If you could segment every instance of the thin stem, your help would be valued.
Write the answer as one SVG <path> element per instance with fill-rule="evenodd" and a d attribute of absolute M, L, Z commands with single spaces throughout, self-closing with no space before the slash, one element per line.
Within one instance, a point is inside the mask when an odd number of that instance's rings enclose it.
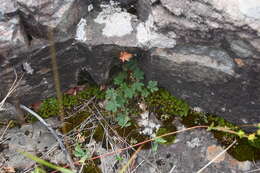
<path fill-rule="evenodd" d="M 70 163 L 70 167 L 73 169 L 75 169 L 75 167 L 73 163 L 73 161 L 70 155 L 64 145 L 61 139 L 60 139 L 55 131 L 46 121 L 35 112 L 23 105 L 20 105 L 20 108 L 31 114 L 39 120 L 52 134 L 55 138 L 59 144 L 61 149 L 69 162 Z"/>
<path fill-rule="evenodd" d="M 54 45 L 54 41 L 53 30 L 50 28 L 49 27 L 48 33 L 48 37 L 50 44 L 50 50 L 51 58 L 52 68 L 54 80 L 55 88 L 57 96 L 59 112 L 59 115 L 62 122 L 62 124 L 66 124 L 64 122 L 64 111 L 62 95 L 60 82 L 59 77 L 58 67 L 56 54 L 56 50 Z M 69 150 L 69 147 L 67 141 L 66 136 L 64 136 L 64 141 L 65 145 Z M 64 133 L 65 135 L 67 131 L 66 129 L 66 125 L 63 125 L 62 128 L 63 135 Z M 68 160 L 70 164 L 71 168 L 75 170 L 75 166 L 71 163 L 73 163 L 72 160 Z M 66 157 L 69 158 L 71 159 L 71 157 Z M 68 154 L 70 153 L 69 151 Z"/>
<path fill-rule="evenodd" d="M 199 170 L 195 173 L 200 173 L 205 169 L 211 164 L 218 158 L 233 146 L 237 141 L 236 140 L 231 144 L 226 148 L 226 149 L 221 152 L 214 158 L 203 167 Z"/>

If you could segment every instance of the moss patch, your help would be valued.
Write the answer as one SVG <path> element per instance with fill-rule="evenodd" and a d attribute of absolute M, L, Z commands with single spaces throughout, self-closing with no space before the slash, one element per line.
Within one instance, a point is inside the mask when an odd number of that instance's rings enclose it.
<path fill-rule="evenodd" d="M 68 95 L 64 94 L 63 97 L 63 101 L 64 111 L 66 112 L 70 112 L 73 107 L 80 105 L 85 102 L 85 101 L 90 99 L 90 98 L 95 96 L 98 99 L 103 99 L 104 97 L 104 92 L 99 90 L 98 87 L 92 86 L 93 87 L 89 87 L 78 93 L 76 94 L 78 95 Z M 58 115 L 59 113 L 58 102 L 56 98 L 50 98 L 45 100 L 44 99 L 43 104 L 42 104 L 38 113 L 44 118 L 47 118 Z"/>
<path fill-rule="evenodd" d="M 93 162 L 92 163 L 88 163 L 85 167 L 84 166 L 83 173 L 102 173 L 101 169 Z"/>
<path fill-rule="evenodd" d="M 141 130 L 139 126 L 133 121 L 131 121 L 131 126 L 123 128 L 122 128 L 118 126 L 114 129 L 117 131 L 118 135 L 124 138 L 128 143 L 133 145 L 134 144 L 142 142 L 148 139 L 149 139 L 149 137 L 144 135 L 140 134 L 140 130 Z M 148 149 L 152 146 L 148 143 L 141 148 L 146 149 Z"/>
<path fill-rule="evenodd" d="M 149 96 L 146 99 L 146 101 L 151 111 L 152 111 L 156 113 L 161 116 L 162 115 L 167 115 L 170 117 L 166 118 L 166 121 L 172 121 L 174 117 L 175 116 L 179 116 L 184 117 L 188 115 L 189 107 L 187 103 L 182 100 L 178 99 L 170 94 L 169 92 L 164 89 L 159 89 L 158 91 L 153 93 Z M 163 121 L 165 121 L 165 117 L 156 117 L 159 119 Z"/>
<path fill-rule="evenodd" d="M 182 119 L 182 123 L 188 127 L 199 125 L 205 125 L 210 126 L 213 122 L 215 126 L 227 127 L 237 132 L 240 128 L 220 117 L 196 112 L 190 110 L 188 104 L 182 100 L 178 99 L 170 94 L 169 92 L 164 89 L 159 89 L 159 90 L 149 95 L 145 100 L 146 103 L 150 112 L 155 112 L 157 117 L 162 123 L 163 125 L 157 133 L 157 136 L 177 130 L 172 124 L 173 119 L 179 115 Z M 259 135 L 256 141 L 252 142 L 248 141 L 245 137 L 241 139 L 237 136 L 229 133 L 217 131 L 212 131 L 216 139 L 223 145 L 227 147 L 229 145 L 236 139 L 238 141 L 236 146 L 227 151 L 231 155 L 239 161 L 252 160 L 260 160 L 260 142 Z M 128 104 L 132 120 L 131 121 L 131 126 L 124 128 L 122 128 L 117 125 L 111 125 L 121 137 L 125 138 L 127 142 L 132 144 L 141 142 L 149 138 L 139 134 L 140 128 L 136 123 L 134 119 L 140 115 L 140 110 L 137 104 L 140 100 L 133 100 Z M 82 104 L 94 96 L 99 100 L 104 100 L 105 96 L 105 91 L 100 91 L 98 87 L 89 87 L 83 91 L 79 92 L 76 96 L 64 95 L 63 102 L 65 113 L 73 112 L 75 107 Z M 59 111 L 56 98 L 49 98 L 44 101 L 40 109 L 39 114 L 44 118 L 46 118 L 57 115 Z M 66 127 L 69 131 L 78 125 L 91 115 L 93 113 L 86 109 L 66 121 Z M 99 125 L 94 132 L 94 138 L 98 141 L 104 141 L 104 129 Z M 172 143 L 176 136 L 170 136 L 168 137 L 164 137 L 167 143 Z M 104 110 L 103 115 L 111 114 Z M 150 148 L 150 144 L 148 144 L 143 148 Z M 84 134 L 87 136 L 90 135 L 90 131 Z"/>
<path fill-rule="evenodd" d="M 174 126 L 172 125 L 170 126 L 164 126 L 158 129 L 157 134 L 156 132 L 156 136 L 158 136 L 166 134 L 177 130 L 178 129 Z M 176 137 L 176 135 L 169 135 L 171 136 L 166 136 L 162 138 L 167 142 L 163 144 L 171 144 L 175 141 Z"/>
<path fill-rule="evenodd" d="M 218 141 L 219 142 L 226 147 L 230 145 L 234 140 L 237 140 L 237 144 L 228 150 L 227 152 L 232 156 L 239 161 L 254 160 L 259 160 L 260 158 L 260 150 L 258 147 L 259 141 L 259 137 L 254 143 L 245 138 L 240 139 L 237 135 L 236 135 L 225 132 L 212 130 L 211 132 L 212 132 L 214 136 Z M 236 131 L 240 130 L 240 128 L 231 123 L 227 121 L 223 118 L 208 114 L 201 113 L 190 111 L 187 117 L 184 117 L 182 121 L 183 124 L 189 127 L 199 125 L 205 125 L 210 126 L 213 122 L 215 126 L 226 127 L 232 130 Z"/>

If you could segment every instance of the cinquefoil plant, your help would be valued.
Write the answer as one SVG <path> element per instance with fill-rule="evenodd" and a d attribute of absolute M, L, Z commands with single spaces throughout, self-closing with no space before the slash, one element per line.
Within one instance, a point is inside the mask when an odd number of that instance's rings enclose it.
<path fill-rule="evenodd" d="M 158 90 L 157 83 L 156 81 L 149 81 L 147 85 L 145 85 L 142 81 L 144 78 L 144 72 L 137 66 L 137 62 L 133 60 L 130 61 L 123 64 L 123 71 L 119 73 L 115 76 L 113 80 L 114 88 L 111 88 L 106 91 L 106 100 L 107 102 L 105 108 L 109 111 L 116 115 L 116 120 L 121 127 L 126 127 L 131 125 L 129 115 L 130 111 L 131 112 L 128 107 L 128 104 L 129 106 L 131 100 L 137 100 L 142 99 L 148 96 L 149 94 Z"/>

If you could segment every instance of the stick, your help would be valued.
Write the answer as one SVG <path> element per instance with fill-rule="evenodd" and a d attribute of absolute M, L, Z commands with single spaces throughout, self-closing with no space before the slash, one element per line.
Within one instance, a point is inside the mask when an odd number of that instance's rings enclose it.
<path fill-rule="evenodd" d="M 67 160 L 69 163 L 71 168 L 75 170 L 75 165 L 74 167 L 73 161 L 67 150 L 64 145 L 61 139 L 59 138 L 57 134 L 49 124 L 41 117 L 36 113 L 30 109 L 25 106 L 21 104 L 20 107 L 22 109 L 28 112 L 38 119 L 43 125 L 47 127 L 47 128 L 52 134 L 55 138 L 59 144 L 61 149 L 65 155 L 67 159 Z"/>
<path fill-rule="evenodd" d="M 202 168 L 195 173 L 200 173 L 206 168 L 219 157 L 223 154 L 234 145 L 237 141 L 236 140 L 231 144 L 230 144 L 226 149 L 221 152 L 213 159 L 209 162 Z"/>

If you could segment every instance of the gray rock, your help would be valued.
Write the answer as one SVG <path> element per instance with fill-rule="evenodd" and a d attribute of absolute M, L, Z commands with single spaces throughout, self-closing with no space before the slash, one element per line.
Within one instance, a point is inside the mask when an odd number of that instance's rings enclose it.
<path fill-rule="evenodd" d="M 158 172 L 165 173 L 171 172 L 174 173 L 179 173 L 196 172 L 206 165 L 209 162 L 217 155 L 224 150 L 221 146 L 217 145 L 217 142 L 214 138 L 212 134 L 204 129 L 198 129 L 190 131 L 177 134 L 177 136 L 174 144 L 164 145 L 159 145 L 158 150 L 155 152 L 151 151 L 151 149 L 147 150 L 143 150 L 138 153 L 144 158 L 137 157 L 137 164 L 142 163 L 137 169 L 137 172 L 141 172 L 158 173 Z M 234 173 L 232 172 L 240 173 L 254 169 L 253 163 L 248 161 L 244 162 L 240 162 L 233 159 L 228 153 L 224 153 L 224 154 L 207 167 L 203 172 L 216 173 Z M 175 124 L 178 126 L 179 130 L 184 129 L 176 120 Z"/>
<path fill-rule="evenodd" d="M 24 151 L 30 153 L 34 155 L 40 155 L 44 156 L 47 151 L 51 149 L 52 146 L 57 144 L 56 140 L 46 127 L 39 122 L 29 125 L 24 125 L 19 128 L 13 128 L 7 131 L 5 137 L 8 140 L 3 143 L 9 146 L 0 153 L 1 157 L 6 159 L 2 166 L 8 166 L 23 169 L 28 168 L 34 164 L 34 161 L 22 155 L 19 151 Z M 52 118 L 47 121 L 54 129 L 59 123 L 56 118 Z M 66 160 L 62 159 L 62 156 L 58 156 L 53 158 L 53 160 L 56 163 L 62 164 L 66 163 Z M 54 152 L 61 152 L 60 150 Z M 47 157 L 45 156 L 44 158 L 49 158 L 49 156 Z M 52 161 L 52 157 L 50 157 L 51 162 Z"/>
<path fill-rule="evenodd" d="M 1 111 L 0 112 L 0 118 L 2 121 L 17 120 L 17 115 L 19 115 L 18 111 L 17 110 L 14 105 L 11 104 L 7 102 L 5 102 L 3 106 Z"/>
<path fill-rule="evenodd" d="M 251 47 L 250 48 L 250 44 L 245 42 L 241 40 L 232 40 L 231 44 L 230 42 L 231 49 L 234 53 L 235 52 L 238 57 L 248 58 L 253 56 L 254 54 Z"/>
<path fill-rule="evenodd" d="M 118 59 L 121 51 L 130 52 L 140 59 L 140 63 L 146 73 L 147 79 L 159 80 L 160 86 L 167 88 L 174 94 L 186 100 L 194 107 L 200 107 L 207 112 L 221 115 L 234 123 L 256 123 L 260 121 L 259 114 L 260 93 L 258 76 L 260 72 L 260 66 L 259 62 L 260 56 L 259 40 L 260 24 L 258 13 L 258 3 L 253 7 L 255 0 L 250 0 L 250 4 L 234 0 L 227 1 L 223 0 L 196 0 L 192 1 L 186 0 L 168 0 L 154 1 L 148 0 L 130 1 L 111 1 L 103 0 L 95 1 L 71 0 L 65 1 L 57 0 L 38 3 L 20 0 L 18 1 L 4 1 L 0 9 L 2 16 L 0 31 L 4 33 L 0 38 L 0 76 L 1 82 L 0 91 L 3 96 L 13 81 L 13 69 L 14 67 L 20 76 L 25 71 L 24 77 L 18 90 L 13 96 L 19 97 L 24 104 L 30 104 L 34 102 L 54 95 L 54 85 L 52 77 L 50 58 L 50 43 L 47 35 L 50 28 L 54 31 L 53 41 L 55 45 L 62 91 L 77 84 L 80 72 L 85 71 L 86 80 L 101 84 L 106 83 L 109 79 L 114 68 L 120 65 Z M 134 6 L 137 11 L 132 11 Z"/>

